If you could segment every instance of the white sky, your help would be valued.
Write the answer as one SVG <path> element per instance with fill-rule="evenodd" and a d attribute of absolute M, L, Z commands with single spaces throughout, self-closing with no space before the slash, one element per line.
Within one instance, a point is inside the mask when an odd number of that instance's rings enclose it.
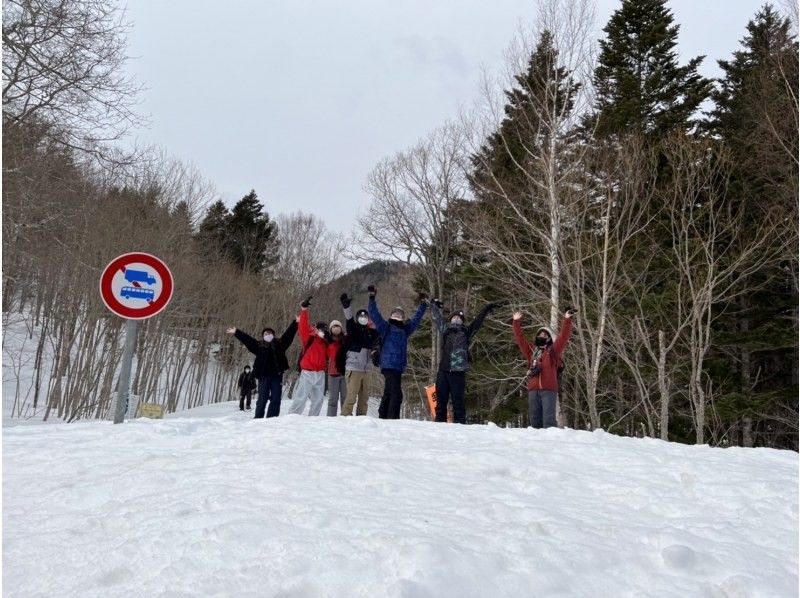
<path fill-rule="evenodd" d="M 380 159 L 405 149 L 478 99 L 482 68 L 500 74 L 504 53 L 520 25 L 532 23 L 537 11 L 537 2 L 518 0 L 462 0 L 458 2 L 422 0 L 273 1 L 135 0 L 126 5 L 131 22 L 129 70 L 148 88 L 143 92 L 141 110 L 150 116 L 150 127 L 134 132 L 138 142 L 157 144 L 181 160 L 194 163 L 230 206 L 253 188 L 271 216 L 300 209 L 320 215 L 333 231 L 349 233 L 357 213 L 365 211 L 369 199 L 362 189 L 367 173 Z M 707 77 L 719 74 L 716 59 L 727 58 L 738 47 L 747 23 L 764 2 L 754 0 L 673 0 L 669 4 L 680 26 L 679 47 L 682 59 L 707 54 L 701 70 Z M 617 0 L 597 0 L 598 32 L 621 2 Z"/>

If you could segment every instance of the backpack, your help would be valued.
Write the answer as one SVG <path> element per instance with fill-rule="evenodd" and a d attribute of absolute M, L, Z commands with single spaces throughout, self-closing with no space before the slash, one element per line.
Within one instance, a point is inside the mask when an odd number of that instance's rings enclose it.
<path fill-rule="evenodd" d="M 372 363 L 375 367 L 380 367 L 380 361 L 382 346 L 384 342 L 389 333 L 389 329 L 388 326 L 386 332 L 383 337 L 379 336 L 376 339 L 370 352 L 370 355 Z"/>

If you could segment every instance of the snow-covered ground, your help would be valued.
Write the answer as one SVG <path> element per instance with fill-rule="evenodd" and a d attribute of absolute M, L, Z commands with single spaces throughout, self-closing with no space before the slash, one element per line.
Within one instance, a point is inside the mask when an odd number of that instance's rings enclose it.
<path fill-rule="evenodd" d="M 360 418 L 283 416 L 269 420 L 254 420 L 230 402 L 196 409 L 161 421 L 140 419 L 116 426 L 106 422 L 10 427 L 3 429 L 3 595 L 24 597 L 243 596 L 319 597 L 700 596 L 716 597 L 797 596 L 798 586 L 798 454 L 766 449 L 716 449 L 566 430 L 508 429 Z"/>

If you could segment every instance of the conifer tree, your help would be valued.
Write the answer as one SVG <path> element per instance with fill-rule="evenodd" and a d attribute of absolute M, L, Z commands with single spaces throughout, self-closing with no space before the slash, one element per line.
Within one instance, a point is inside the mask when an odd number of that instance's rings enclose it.
<path fill-rule="evenodd" d="M 787 259 L 777 263 L 767 263 L 747 281 L 756 291 L 745 294 L 734 306 L 728 306 L 729 315 L 720 322 L 716 335 L 719 349 L 713 357 L 720 393 L 716 403 L 719 414 L 744 446 L 786 444 L 780 437 L 795 439 L 797 430 L 797 254 L 797 171 L 798 137 L 797 131 L 798 45 L 791 32 L 791 23 L 766 4 L 747 25 L 741 47 L 730 60 L 718 61 L 724 73 L 713 95 L 715 107 L 709 114 L 708 130 L 724 144 L 734 166 L 728 185 L 728 203 L 746 206 L 752 230 L 760 220 L 776 216 L 787 224 L 787 235 L 775 237 L 774 243 L 785 243 Z M 793 318 L 795 326 L 787 325 Z"/>
<path fill-rule="evenodd" d="M 260 273 L 267 267 L 276 263 L 278 258 L 277 247 L 277 232 L 275 223 L 270 220 L 268 214 L 263 211 L 263 205 L 259 202 L 255 191 L 252 190 L 235 205 L 227 222 L 226 229 L 226 237 L 230 251 L 231 259 L 244 271 L 254 273 Z"/>
<path fill-rule="evenodd" d="M 694 57 L 684 66 L 679 65 L 676 48 L 679 26 L 673 23 L 673 15 L 666 5 L 666 0 L 622 0 L 622 6 L 615 11 L 604 29 L 606 37 L 600 41 L 599 63 L 594 74 L 596 93 L 596 133 L 601 137 L 630 133 L 663 136 L 674 130 L 690 130 L 692 116 L 710 92 L 710 81 L 699 75 L 697 69 L 705 56 Z"/>
<path fill-rule="evenodd" d="M 227 207 L 222 200 L 218 200 L 209 207 L 204 218 L 200 224 L 197 239 L 206 254 L 213 255 L 216 257 L 227 258 L 228 254 L 229 244 L 227 238 L 227 229 L 230 218 L 230 213 Z"/>

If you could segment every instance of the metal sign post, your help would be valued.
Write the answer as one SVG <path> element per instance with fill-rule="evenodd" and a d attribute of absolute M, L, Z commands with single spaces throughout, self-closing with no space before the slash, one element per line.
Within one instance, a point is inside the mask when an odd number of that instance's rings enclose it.
<path fill-rule="evenodd" d="M 138 252 L 124 254 L 111 261 L 102 272 L 100 283 L 100 293 L 103 301 L 110 311 L 121 317 L 126 319 L 126 336 L 121 365 L 116 403 L 113 416 L 114 423 L 123 423 L 125 416 L 130 393 L 132 360 L 135 351 L 138 326 L 138 320 L 149 318 L 161 312 L 170 301 L 173 291 L 173 279 L 168 267 L 158 258 L 150 254 Z"/>
<path fill-rule="evenodd" d="M 135 349 L 138 329 L 138 320 L 132 319 L 126 320 L 126 336 L 122 359 L 118 388 L 116 406 L 114 416 L 114 424 L 123 423 L 127 408 L 130 392 L 132 361 Z"/>

